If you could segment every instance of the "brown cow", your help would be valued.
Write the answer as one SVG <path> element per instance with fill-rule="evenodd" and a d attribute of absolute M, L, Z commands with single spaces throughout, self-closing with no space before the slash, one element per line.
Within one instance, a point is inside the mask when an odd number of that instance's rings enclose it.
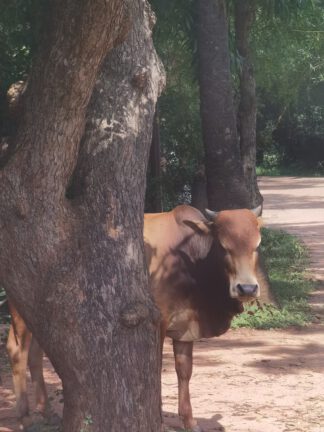
<path fill-rule="evenodd" d="M 193 341 L 205 337 L 219 336 L 228 330 L 233 317 L 244 309 L 241 303 L 258 298 L 260 290 L 256 275 L 258 260 L 257 249 L 261 239 L 257 217 L 261 208 L 254 210 L 232 210 L 216 213 L 208 211 L 209 221 L 194 207 L 182 205 L 167 213 L 145 215 L 144 230 L 145 252 L 151 280 L 151 288 L 162 317 L 161 331 L 162 337 L 161 346 L 166 335 L 172 338 L 175 358 L 175 366 L 178 378 L 179 402 L 179 413 L 186 429 L 196 432 L 201 430 L 193 418 L 189 392 L 189 382 L 192 371 L 192 357 Z M 13 311 L 13 322 L 16 328 L 16 337 L 13 327 L 9 330 L 8 350 L 13 370 L 18 415 L 24 425 L 29 423 L 28 404 L 25 387 L 28 351 L 31 338 L 29 332 L 19 316 Z M 47 399 L 42 372 L 42 351 L 34 340 L 29 357 L 32 376 L 36 381 L 36 395 L 38 408 L 43 414 L 47 408 Z M 20 342 L 17 346 L 17 337 Z"/>
<path fill-rule="evenodd" d="M 147 261 L 151 280 L 151 287 L 156 302 L 162 314 L 162 344 L 164 334 L 172 338 L 176 370 L 178 378 L 179 404 L 179 413 L 186 429 L 196 432 L 201 430 L 193 418 L 189 392 L 189 382 L 192 371 L 192 357 L 193 341 L 205 337 L 219 336 L 229 329 L 233 316 L 243 311 L 242 302 L 251 301 L 260 295 L 260 288 L 257 280 L 258 248 L 261 239 L 257 217 L 261 210 L 261 206 L 254 211 L 246 210 L 233 210 L 216 213 L 208 211 L 209 221 L 194 207 L 182 205 L 167 213 L 145 215 L 144 234 Z"/>

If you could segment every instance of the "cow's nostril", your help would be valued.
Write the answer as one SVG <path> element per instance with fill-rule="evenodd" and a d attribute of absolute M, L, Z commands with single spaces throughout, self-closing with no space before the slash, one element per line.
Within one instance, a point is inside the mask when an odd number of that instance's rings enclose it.
<path fill-rule="evenodd" d="M 242 285 L 241 284 L 237 284 L 237 289 L 239 293 L 239 294 L 244 295 L 245 293 L 244 294 L 244 289 Z"/>
<path fill-rule="evenodd" d="M 255 296 L 257 293 L 259 287 L 258 284 L 237 284 L 236 287 L 239 295 L 242 296 Z"/>

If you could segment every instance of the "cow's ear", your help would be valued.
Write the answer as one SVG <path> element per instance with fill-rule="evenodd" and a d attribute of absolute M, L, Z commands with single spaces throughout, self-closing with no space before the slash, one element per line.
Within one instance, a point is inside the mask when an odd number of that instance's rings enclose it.
<path fill-rule="evenodd" d="M 199 221 L 188 220 L 184 220 L 183 223 L 188 226 L 192 229 L 197 233 L 201 235 L 205 235 L 210 234 L 211 230 L 212 225 L 213 227 L 213 222 L 205 221 L 197 220 Z"/>
<path fill-rule="evenodd" d="M 264 223 L 263 219 L 261 216 L 257 218 L 258 227 L 261 228 L 263 227 Z"/>
<path fill-rule="evenodd" d="M 261 216 L 262 214 L 263 206 L 261 203 L 259 206 L 253 209 L 251 209 L 252 213 L 254 213 L 254 214 L 257 218 Z"/>

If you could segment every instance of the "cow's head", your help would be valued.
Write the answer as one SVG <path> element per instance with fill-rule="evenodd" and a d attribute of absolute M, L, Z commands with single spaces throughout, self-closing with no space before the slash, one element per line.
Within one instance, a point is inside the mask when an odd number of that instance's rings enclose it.
<path fill-rule="evenodd" d="M 242 209 L 221 211 L 217 213 L 207 210 L 205 210 L 211 223 L 210 227 L 212 235 L 219 245 L 222 251 L 225 266 L 229 281 L 230 296 L 243 302 L 252 300 L 256 298 L 260 295 L 260 289 L 256 274 L 258 255 L 257 249 L 261 241 L 259 216 L 261 212 L 261 205 L 253 210 Z"/>

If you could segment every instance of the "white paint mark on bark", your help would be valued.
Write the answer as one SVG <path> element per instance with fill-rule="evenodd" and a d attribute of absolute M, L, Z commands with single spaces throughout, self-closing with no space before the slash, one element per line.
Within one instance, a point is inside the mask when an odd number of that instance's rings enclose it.
<path fill-rule="evenodd" d="M 121 225 L 113 226 L 109 226 L 107 223 L 106 231 L 108 236 L 114 239 L 116 239 L 123 235 L 124 231 L 123 230 L 123 226 Z"/>
<path fill-rule="evenodd" d="M 130 241 L 127 246 L 125 259 L 127 263 L 131 263 L 132 262 L 137 261 L 138 257 L 138 253 L 136 245 L 131 241 Z"/>

